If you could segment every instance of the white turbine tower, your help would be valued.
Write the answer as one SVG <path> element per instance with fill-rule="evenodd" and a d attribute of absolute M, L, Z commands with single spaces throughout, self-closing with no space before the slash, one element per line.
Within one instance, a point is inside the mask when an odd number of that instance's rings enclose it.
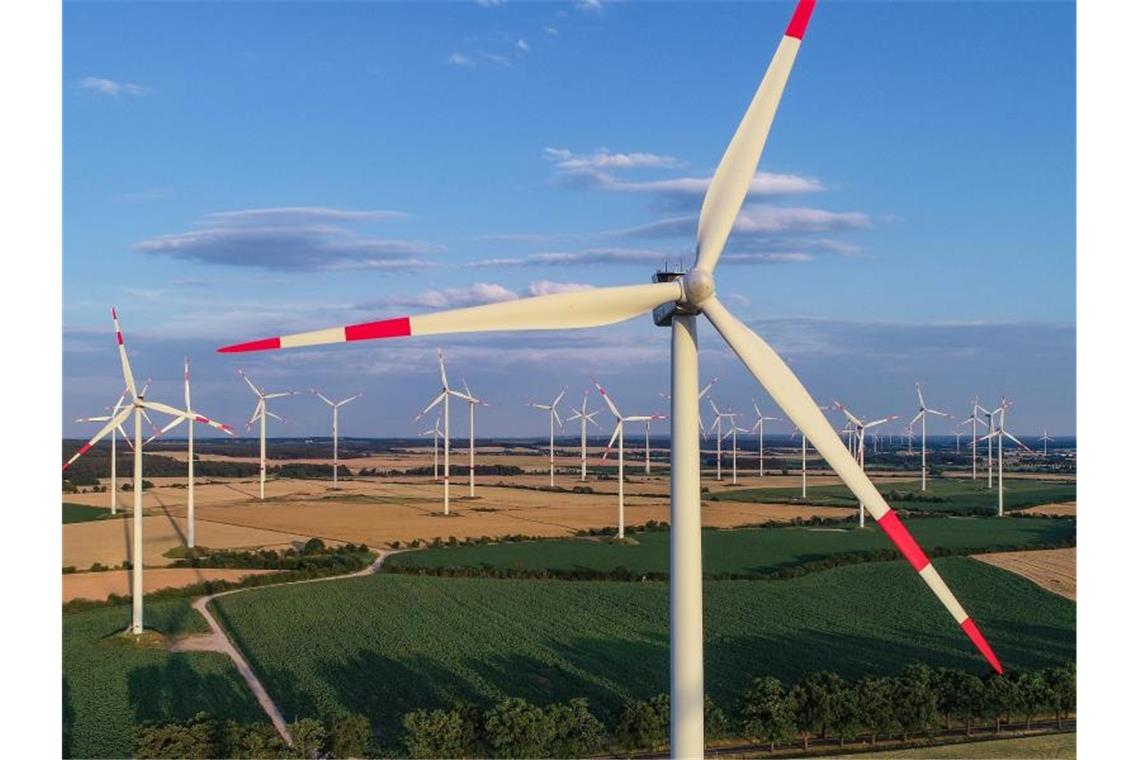
<path fill-rule="evenodd" d="M 994 421 L 997 414 L 997 410 L 988 410 L 976 404 L 977 408 L 984 415 L 987 435 L 981 439 L 975 439 L 975 445 L 978 440 L 987 440 L 987 489 L 993 489 L 993 438 L 989 437 L 988 434 L 993 432 L 995 424 Z"/>
<path fill-rule="evenodd" d="M 432 402 L 415 417 L 416 422 L 421 419 L 438 404 L 443 403 L 443 426 L 442 437 L 444 446 L 443 467 L 444 501 L 444 515 L 450 515 L 450 406 L 449 401 L 452 396 L 465 400 L 471 399 L 468 395 L 450 388 L 446 374 L 442 350 L 437 348 L 437 353 L 442 389 Z"/>
<path fill-rule="evenodd" d="M 1005 429 L 1005 412 L 1012 405 L 1003 398 L 1001 403 L 993 413 L 997 420 L 997 424 L 983 439 L 996 440 L 998 448 L 997 456 L 998 468 L 998 517 L 1004 516 L 1003 446 L 1003 438 L 1008 438 L 1025 450 L 1031 452 L 1032 450 Z"/>
<path fill-rule="evenodd" d="M 110 476 L 109 484 L 110 498 L 110 511 L 112 515 L 117 514 L 117 434 L 122 434 L 124 441 L 131 447 L 129 436 L 120 424 L 111 430 Z M 79 418 L 75 419 L 76 423 L 99 422 L 106 423 L 114 418 L 123 407 L 130 392 L 129 389 L 125 389 L 113 407 L 106 407 L 110 414 L 91 417 Z M 140 394 L 145 397 L 149 381 L 144 386 Z"/>
<path fill-rule="evenodd" d="M 866 431 L 875 428 L 898 418 L 898 414 L 870 421 L 866 421 L 858 417 L 837 401 L 833 401 L 834 407 L 844 414 L 851 429 L 855 447 L 856 455 L 860 469 L 865 471 L 865 439 Z M 859 528 L 865 527 L 865 504 L 860 500 L 859 507 Z"/>
<path fill-rule="evenodd" d="M 489 406 L 486 402 L 473 396 L 464 378 L 463 383 L 465 393 L 456 395 L 467 402 L 469 411 L 469 497 L 475 497 L 475 464 L 474 460 L 475 454 L 475 406 Z"/>
<path fill-rule="evenodd" d="M 266 402 L 272 399 L 297 395 L 299 391 L 265 392 L 255 385 L 240 368 L 238 372 L 257 398 L 255 409 L 246 426 L 248 430 L 254 422 L 259 422 L 259 499 L 265 499 L 266 461 L 266 433 L 267 417 L 271 417 L 283 423 L 284 419 L 268 410 Z"/>
<path fill-rule="evenodd" d="M 135 635 L 143 633 L 143 457 L 142 420 L 147 409 L 179 417 L 183 413 L 174 407 L 147 400 L 136 389 L 116 311 L 112 307 L 112 316 L 115 329 L 121 366 L 126 386 L 130 395 L 129 403 L 112 416 L 98 433 L 78 450 L 61 468 L 65 470 L 99 441 L 133 415 L 134 426 L 133 463 L 133 526 L 131 572 L 132 580 L 132 621 L 129 631 Z"/>
<path fill-rule="evenodd" d="M 339 401 L 333 401 L 316 390 L 312 388 L 312 392 L 316 395 L 332 409 L 332 433 L 333 455 L 333 490 L 337 489 L 338 483 L 339 454 L 338 449 L 339 427 L 339 411 L 341 407 L 363 396 L 363 392 L 357 394 Z"/>
<path fill-rule="evenodd" d="M 441 312 L 393 318 L 269 338 L 223 347 L 222 352 L 268 350 L 374 339 L 492 331 L 573 329 L 609 325 L 652 312 L 656 324 L 671 328 L 671 381 L 670 646 L 671 751 L 676 758 L 696 758 L 704 755 L 703 623 L 698 400 L 697 318 L 703 314 L 788 417 L 808 438 L 840 477 L 867 505 L 873 516 L 993 668 L 1000 671 L 1001 665 L 986 641 L 907 530 L 855 462 L 805 388 L 770 345 L 729 312 L 716 295 L 715 268 L 755 176 L 760 156 L 814 5 L 814 0 L 801 0 L 766 73 L 709 184 L 699 213 L 695 266 L 686 272 L 657 272 L 650 284 L 610 287 L 546 295 Z"/>
<path fill-rule="evenodd" d="M 438 482 L 439 478 L 439 469 L 438 446 L 439 440 L 442 434 L 440 430 L 440 417 L 438 415 L 433 427 L 420 433 L 420 436 L 432 435 L 433 439 L 433 479 Z"/>
<path fill-rule="evenodd" d="M 592 424 L 600 430 L 601 426 L 593 419 L 599 413 L 598 409 L 592 412 L 588 411 L 588 390 L 584 393 L 582 406 L 573 410 L 572 414 L 568 417 L 568 421 L 579 420 L 581 429 L 580 433 L 581 439 L 581 481 L 585 482 L 587 478 L 587 424 Z"/>
<path fill-rule="evenodd" d="M 765 416 L 759 408 L 757 403 L 754 398 L 752 402 L 754 411 L 756 415 L 756 421 L 749 432 L 758 432 L 758 446 L 759 476 L 764 477 L 764 423 L 767 421 L 775 421 L 781 418 Z"/>
<path fill-rule="evenodd" d="M 735 414 L 731 413 L 722 413 L 717 406 L 711 397 L 708 400 L 714 414 L 714 421 L 709 427 L 710 432 L 715 432 L 717 444 L 716 459 L 717 464 L 716 479 L 719 482 L 722 478 L 722 442 L 725 431 L 722 420 L 726 418 L 730 420 L 730 424 L 735 424 Z"/>
<path fill-rule="evenodd" d="M 735 414 L 725 416 L 732 416 L 732 421 L 729 431 L 725 432 L 723 438 L 727 439 L 730 435 L 732 439 L 732 484 L 736 486 L 738 473 L 737 462 L 738 447 L 737 444 L 737 433 L 743 433 L 747 434 L 750 431 L 735 424 Z"/>
<path fill-rule="evenodd" d="M 977 426 L 980 423 L 987 426 L 987 432 L 989 423 L 978 416 L 979 411 L 986 411 L 979 406 L 979 398 L 975 396 L 972 403 L 970 416 L 960 424 L 962 425 L 971 424 L 971 470 L 972 474 L 971 479 L 976 481 L 977 477 L 977 455 L 976 448 L 978 439 Z"/>
<path fill-rule="evenodd" d="M 1043 456 L 1048 456 L 1048 443 L 1055 440 L 1055 439 L 1049 436 L 1046 428 L 1043 435 L 1037 439 L 1043 443 Z"/>
<path fill-rule="evenodd" d="M 557 406 L 565 394 L 566 390 L 564 387 L 550 404 L 541 404 L 531 401 L 527 402 L 527 405 L 540 410 L 546 411 L 549 419 L 549 482 L 550 486 L 554 486 L 555 461 L 554 428 L 556 420 L 560 430 L 563 425 L 562 421 L 557 411 Z"/>
<path fill-rule="evenodd" d="M 922 393 L 920 384 L 916 382 L 915 386 L 919 401 L 919 411 L 909 423 L 912 427 L 915 422 L 921 421 L 921 468 L 922 472 L 921 489 L 924 493 L 926 490 L 927 473 L 926 460 L 926 421 L 927 415 L 934 415 L 944 417 L 950 417 L 949 414 L 927 407 Z"/>
<path fill-rule="evenodd" d="M 184 357 L 184 396 L 185 408 L 181 413 L 144 443 L 144 447 L 151 441 L 184 422 L 188 422 L 187 439 L 187 521 L 188 525 L 187 538 L 187 548 L 195 548 L 195 527 L 194 448 L 194 434 L 195 424 L 205 424 L 226 433 L 232 437 L 234 433 L 231 427 L 206 417 L 193 410 L 190 395 L 190 377 L 188 357 Z"/>
<path fill-rule="evenodd" d="M 622 416 L 612 399 L 595 379 L 593 382 L 615 419 L 615 425 L 613 433 L 602 456 L 603 461 L 607 458 L 614 445 L 616 439 L 618 443 L 618 538 L 624 538 L 624 424 L 628 422 L 638 422 L 664 418 L 660 415 L 642 415 Z"/>

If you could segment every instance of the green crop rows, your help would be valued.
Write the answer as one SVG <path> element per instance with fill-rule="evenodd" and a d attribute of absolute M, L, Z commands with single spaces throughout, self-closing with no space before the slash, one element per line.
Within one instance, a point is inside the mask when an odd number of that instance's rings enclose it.
<path fill-rule="evenodd" d="M 127 757 L 132 751 L 133 724 L 150 719 L 187 719 L 202 710 L 244 722 L 265 721 L 265 716 L 226 656 L 214 653 L 171 653 L 158 645 L 139 647 L 120 635 L 130 621 L 129 605 L 63 615 L 63 757 Z M 189 606 L 189 600 L 146 603 L 146 625 L 168 636 L 205 630 L 205 621 Z"/>
<path fill-rule="evenodd" d="M 997 502 L 996 475 L 994 489 L 988 489 L 983 473 L 977 481 L 961 478 L 930 478 L 924 495 L 919 481 L 880 481 L 876 486 L 893 508 L 915 511 L 957 511 L 992 510 L 996 513 Z M 801 488 L 746 488 L 718 492 L 706 498 L 716 501 L 733 501 L 806 504 L 849 507 L 857 506 L 858 502 L 847 488 L 841 485 L 808 487 L 807 500 L 801 499 Z M 1006 510 L 1015 510 L 1048 503 L 1076 500 L 1076 486 L 1074 482 L 1006 478 L 1004 504 Z"/>
<path fill-rule="evenodd" d="M 62 522 L 65 524 L 105 519 L 111 516 L 109 510 L 104 508 L 65 502 L 62 505 Z"/>
<path fill-rule="evenodd" d="M 432 549 L 397 554 L 386 560 L 385 566 L 418 567 L 478 568 L 485 565 L 503 569 L 571 571 L 580 568 L 609 571 L 620 565 L 635 573 L 668 572 L 669 532 L 636 533 L 636 546 L 591 539 L 551 540 Z M 866 529 L 796 527 L 703 531 L 703 561 L 706 574 L 760 575 L 838 554 L 890 549 L 890 541 L 873 523 Z M 1075 539 L 1075 519 L 928 518 L 905 521 L 915 538 L 926 549 L 992 549 L 1056 545 Z"/>
<path fill-rule="evenodd" d="M 660 582 L 589 582 L 441 578 L 383 574 L 336 582 L 273 588 L 220 598 L 214 604 L 220 618 L 289 719 L 354 710 L 370 716 L 388 743 L 395 742 L 399 716 L 411 709 L 444 705 L 462 699 L 484 702 L 515 695 L 540 703 L 585 695 L 600 710 L 613 710 L 628 696 L 645 697 L 668 690 L 668 585 Z M 885 562 L 839 568 L 785 581 L 716 581 L 705 584 L 706 686 L 714 700 L 729 701 L 754 674 L 769 673 L 788 680 L 812 670 L 831 669 L 851 678 L 868 673 L 895 673 L 908 661 L 985 671 L 986 665 L 908 564 Z M 967 558 L 947 558 L 935 562 L 1008 666 L 1037 667 L 1061 663 L 1075 656 L 1075 604 L 1014 575 Z"/>

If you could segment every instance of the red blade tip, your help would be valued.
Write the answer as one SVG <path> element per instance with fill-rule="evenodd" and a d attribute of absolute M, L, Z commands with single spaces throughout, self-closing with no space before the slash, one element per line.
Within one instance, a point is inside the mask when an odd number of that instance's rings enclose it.
<path fill-rule="evenodd" d="M 988 643 L 971 618 L 967 618 L 961 623 L 961 627 L 971 641 L 988 662 L 999 675 L 1004 673 L 1003 667 Z"/>
<path fill-rule="evenodd" d="M 246 352 L 270 350 L 276 350 L 281 348 L 280 337 L 275 337 L 225 346 L 216 350 L 220 353 L 229 353 Z"/>
<path fill-rule="evenodd" d="M 800 0 L 784 35 L 790 37 L 802 40 L 815 6 L 815 0 Z"/>

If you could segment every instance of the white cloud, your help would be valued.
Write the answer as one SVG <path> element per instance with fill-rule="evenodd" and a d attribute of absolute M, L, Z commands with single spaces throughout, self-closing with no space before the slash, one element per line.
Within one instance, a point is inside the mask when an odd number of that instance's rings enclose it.
<path fill-rule="evenodd" d="M 575 7 L 580 11 L 585 12 L 600 13 L 603 9 L 603 0 L 577 0 Z"/>
<path fill-rule="evenodd" d="M 558 28 L 551 25 L 543 25 L 542 28 L 545 33 L 551 36 L 558 36 L 559 32 Z"/>
<path fill-rule="evenodd" d="M 542 156 L 547 160 L 553 162 L 556 169 L 563 172 L 590 172 L 607 169 L 660 168 L 674 167 L 681 164 L 675 157 L 647 152 L 613 153 L 603 147 L 591 154 L 578 154 L 563 148 L 545 147 Z"/>
<path fill-rule="evenodd" d="M 516 43 L 516 48 L 524 53 L 530 52 L 530 46 L 525 39 L 519 38 Z"/>
<path fill-rule="evenodd" d="M 556 282 L 548 280 L 539 280 L 530 283 L 528 290 L 528 295 L 534 296 L 583 291 L 592 289 L 594 286 L 588 284 L 568 282 Z"/>
<path fill-rule="evenodd" d="M 483 8 L 498 7 L 503 7 L 507 2 L 507 0 L 475 0 L 476 4 Z"/>
<path fill-rule="evenodd" d="M 740 236 L 768 235 L 793 232 L 804 233 L 846 231 L 869 229 L 872 225 L 869 215 L 859 212 L 834 212 L 816 208 L 786 207 L 752 204 L 741 209 L 733 228 L 733 234 Z M 693 214 L 671 217 L 618 231 L 622 237 L 661 237 L 694 236 L 697 229 L 697 216 Z"/>
<path fill-rule="evenodd" d="M 131 82 L 123 82 L 105 78 L 87 76 L 79 82 L 79 87 L 86 90 L 100 94 L 115 97 L 122 95 L 137 97 L 149 94 L 150 88 Z"/>
<path fill-rule="evenodd" d="M 615 247 L 600 247 L 566 252 L 559 251 L 534 253 L 521 257 L 484 259 L 469 263 L 466 267 L 477 268 L 558 265 L 623 264 L 657 265 L 677 253 L 665 253 L 659 250 Z"/>
<path fill-rule="evenodd" d="M 448 65 L 458 66 L 472 68 L 476 66 L 475 61 L 460 52 L 456 51 L 451 54 L 446 61 Z"/>

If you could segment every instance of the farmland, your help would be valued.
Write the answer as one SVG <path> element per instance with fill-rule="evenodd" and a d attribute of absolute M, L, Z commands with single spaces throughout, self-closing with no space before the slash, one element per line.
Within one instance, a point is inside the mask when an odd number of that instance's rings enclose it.
<path fill-rule="evenodd" d="M 891 505 L 897 509 L 915 511 L 971 513 L 996 511 L 997 496 L 995 479 L 995 489 L 988 489 L 984 477 L 976 481 L 960 478 L 932 478 L 927 481 L 927 491 L 922 493 L 919 481 L 889 482 L 877 482 L 877 487 Z M 858 502 L 847 488 L 842 484 L 808 487 L 806 500 L 801 498 L 801 488 L 744 488 L 719 492 L 708 497 L 713 501 L 769 502 L 840 507 L 858 506 Z M 1049 503 L 1074 501 L 1076 497 L 1076 482 L 1006 478 L 1004 504 L 1006 510 L 1017 510 Z"/>
<path fill-rule="evenodd" d="M 172 654 L 156 643 L 137 645 L 118 635 L 130 621 L 130 607 L 113 607 L 63 615 L 63 757 L 124 757 L 131 754 L 133 724 L 150 719 L 187 719 L 202 710 L 244 722 L 264 721 L 264 715 L 226 657 L 212 653 Z M 205 631 L 205 622 L 191 609 L 188 599 L 147 603 L 147 625 L 166 636 Z"/>
<path fill-rule="evenodd" d="M 105 519 L 111 517 L 109 509 L 93 506 L 68 502 L 62 503 L 62 522 L 66 524 L 84 522 Z"/>
<path fill-rule="evenodd" d="M 662 583 L 528 581 L 380 575 L 337 582 L 266 589 L 217 599 L 213 608 L 287 717 L 354 711 L 370 715 L 389 743 L 395 741 L 399 717 L 408 710 L 466 700 L 484 703 L 508 696 L 520 696 L 540 704 L 584 695 L 601 711 L 613 711 L 626 696 L 646 697 L 668 689 L 668 586 Z M 786 581 L 715 581 L 705 585 L 706 684 L 710 697 L 727 705 L 754 674 L 769 673 L 789 681 L 812 670 L 831 669 L 849 678 L 868 673 L 895 673 L 910 660 L 985 672 L 983 663 L 912 570 L 903 562 L 882 562 L 834 569 Z M 947 558 L 935 562 L 1009 667 L 1040 667 L 1065 662 L 1075 656 L 1075 605 L 1026 580 L 968 558 Z"/>
<path fill-rule="evenodd" d="M 608 572 L 621 565 L 633 573 L 667 573 L 669 557 L 669 532 L 638 532 L 632 545 L 585 539 L 555 540 L 431 549 L 395 555 L 387 560 L 385 568 L 482 568 L 565 571 L 583 569 Z M 703 566 L 707 575 L 762 575 L 840 554 L 890 549 L 891 543 L 881 531 L 872 526 L 865 530 L 794 527 L 703 531 Z M 906 521 L 917 541 L 928 551 L 949 550 L 993 551 L 1007 548 L 1057 545 L 1075 540 L 1075 521 L 1066 519 L 1037 519 L 925 518 Z"/>
<path fill-rule="evenodd" d="M 956 744 L 901 750 L 844 755 L 836 760 L 852 760 L 865 758 L 872 760 L 960 760 L 966 756 L 974 760 L 999 760 L 1023 758 L 1048 758 L 1052 760 L 1068 760 L 1076 758 L 1076 733 L 1064 733 L 1042 736 L 1034 736 Z"/>

